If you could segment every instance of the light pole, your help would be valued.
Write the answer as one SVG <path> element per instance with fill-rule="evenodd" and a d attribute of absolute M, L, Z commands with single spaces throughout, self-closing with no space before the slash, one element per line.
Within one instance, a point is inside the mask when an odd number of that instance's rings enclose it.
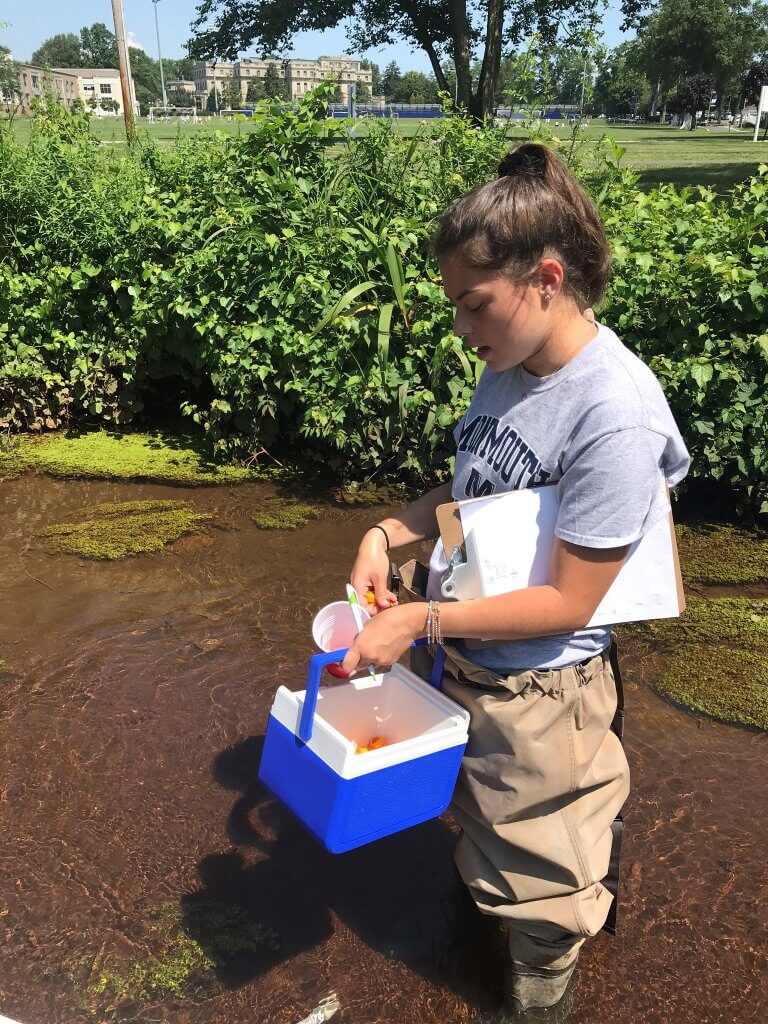
<path fill-rule="evenodd" d="M 587 71 L 587 65 L 588 57 L 586 53 L 585 54 L 581 86 L 580 105 L 579 115 L 581 120 L 583 117 L 585 88 L 585 83 Z"/>
<path fill-rule="evenodd" d="M 165 88 L 164 77 L 160 44 L 159 27 L 157 9 L 158 0 L 152 0 L 154 8 L 158 52 L 158 56 L 160 71 L 162 99 L 164 109 L 167 108 L 167 97 Z"/>

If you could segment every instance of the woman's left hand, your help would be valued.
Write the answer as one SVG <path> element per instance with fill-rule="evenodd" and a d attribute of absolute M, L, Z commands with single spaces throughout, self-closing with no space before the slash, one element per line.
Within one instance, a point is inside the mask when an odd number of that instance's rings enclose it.
<path fill-rule="evenodd" d="M 388 666 L 394 664 L 411 645 L 417 637 L 423 634 L 426 615 L 426 605 L 421 603 L 412 603 L 390 608 L 382 611 L 365 623 L 362 631 L 358 633 L 342 663 L 342 668 L 352 674 L 360 664 L 366 666 L 371 663 L 377 666 Z"/>

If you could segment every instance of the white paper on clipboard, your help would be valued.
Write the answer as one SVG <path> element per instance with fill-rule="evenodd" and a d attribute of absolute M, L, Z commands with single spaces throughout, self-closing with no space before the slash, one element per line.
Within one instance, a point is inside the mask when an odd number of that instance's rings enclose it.
<path fill-rule="evenodd" d="M 454 596 L 461 600 L 495 595 L 547 583 L 559 505 L 557 486 L 542 486 L 458 503 L 466 555 L 466 566 L 456 575 L 457 585 Z M 670 509 L 630 549 L 626 562 L 588 624 L 592 626 L 679 616 L 685 606 Z M 669 509 L 666 482 L 662 481 L 665 503 Z"/>

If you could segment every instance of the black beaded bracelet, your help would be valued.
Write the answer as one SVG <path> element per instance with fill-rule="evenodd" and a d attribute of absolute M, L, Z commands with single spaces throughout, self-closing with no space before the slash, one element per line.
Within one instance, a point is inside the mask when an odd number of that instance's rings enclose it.
<path fill-rule="evenodd" d="M 370 529 L 378 529 L 384 534 L 386 542 L 387 547 L 386 548 L 387 552 L 389 551 L 391 546 L 388 534 L 385 528 L 378 524 L 376 524 L 370 528 L 368 532 L 370 532 Z"/>

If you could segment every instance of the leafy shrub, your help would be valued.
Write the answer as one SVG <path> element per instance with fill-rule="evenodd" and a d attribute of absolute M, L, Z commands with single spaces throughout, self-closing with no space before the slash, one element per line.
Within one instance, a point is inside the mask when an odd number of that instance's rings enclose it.
<path fill-rule="evenodd" d="M 694 476 L 725 481 L 750 503 L 768 512 L 768 298 L 768 167 L 762 166 L 756 176 L 723 200 L 706 188 L 676 190 L 668 184 L 646 195 L 634 189 L 631 182 L 615 190 L 603 209 L 615 256 L 615 272 L 603 316 L 656 372 L 681 426 L 692 456 Z"/>
<path fill-rule="evenodd" d="M 205 131 L 164 151 L 145 141 L 126 154 L 96 144 L 80 122 L 40 114 L 26 149 L 0 131 L 0 424 L 9 429 L 47 429 L 72 419 L 122 425 L 173 414 L 195 421 L 222 458 L 266 452 L 350 479 L 402 480 L 427 484 L 445 477 L 449 468 L 450 428 L 465 409 L 481 367 L 451 332 L 453 316 L 426 241 L 430 222 L 451 200 L 492 175 L 506 146 L 504 128 L 451 116 L 422 126 L 415 140 L 402 140 L 387 121 L 375 121 L 348 138 L 349 122 L 326 122 L 322 89 L 293 110 L 263 101 L 250 133 L 237 137 Z M 652 365 L 664 385 L 693 453 L 695 475 L 728 481 L 746 500 L 759 503 L 768 497 L 766 421 L 761 395 L 766 387 L 765 290 L 768 286 L 768 246 L 765 225 L 767 170 L 723 200 L 706 190 L 638 192 L 633 176 L 619 167 L 620 150 L 607 142 L 596 158 L 572 139 L 566 153 L 601 205 L 616 253 L 616 275 L 601 316 Z"/>

